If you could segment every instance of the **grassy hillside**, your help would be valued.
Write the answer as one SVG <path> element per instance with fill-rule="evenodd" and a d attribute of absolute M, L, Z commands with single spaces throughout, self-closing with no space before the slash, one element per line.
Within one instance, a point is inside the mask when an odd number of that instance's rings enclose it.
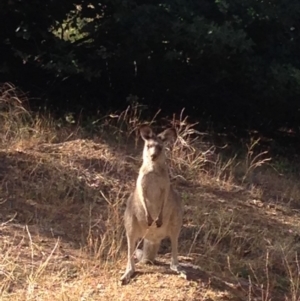
<path fill-rule="evenodd" d="M 267 152 L 262 149 L 257 150 L 259 140 L 252 140 L 236 151 L 227 152 L 228 147 L 218 147 L 209 133 L 198 133 L 195 126 L 182 116 L 165 122 L 176 127 L 178 138 L 173 148 L 168 151 L 172 181 L 181 195 L 184 205 L 184 223 L 179 242 L 179 260 L 187 270 L 187 279 L 181 278 L 169 269 L 170 247 L 169 240 L 163 241 L 159 254 L 159 266 L 137 266 L 137 275 L 129 285 L 121 286 L 119 281 L 126 264 L 126 244 L 123 223 L 123 214 L 127 196 L 134 186 L 141 160 L 142 141 L 137 134 L 137 128 L 142 122 L 138 108 L 130 108 L 121 114 L 111 115 L 84 127 L 79 124 L 53 120 L 46 116 L 39 116 L 30 112 L 26 104 L 26 97 L 7 84 L 0 92 L 0 235 L 0 300 L 223 300 L 300 300 L 300 220 L 299 179 L 295 173 L 280 173 Z M 155 127 L 156 123 L 155 117 L 150 123 Z"/>

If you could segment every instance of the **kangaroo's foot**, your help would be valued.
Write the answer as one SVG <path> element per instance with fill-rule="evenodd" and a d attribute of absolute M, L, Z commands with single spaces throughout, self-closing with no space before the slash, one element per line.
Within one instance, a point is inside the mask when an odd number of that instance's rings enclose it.
<path fill-rule="evenodd" d="M 171 270 L 176 272 L 180 274 L 186 274 L 186 272 L 180 264 L 171 264 L 170 266 Z"/>
<path fill-rule="evenodd" d="M 120 279 L 122 285 L 126 285 L 127 284 L 130 282 L 131 278 L 135 272 L 134 269 L 129 269 L 131 270 L 126 270 L 122 277 Z"/>

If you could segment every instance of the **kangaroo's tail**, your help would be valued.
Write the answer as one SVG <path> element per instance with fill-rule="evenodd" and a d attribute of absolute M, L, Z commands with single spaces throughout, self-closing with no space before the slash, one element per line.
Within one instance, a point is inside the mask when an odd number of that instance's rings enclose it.
<path fill-rule="evenodd" d="M 154 264 L 155 260 L 160 244 L 160 242 L 153 242 L 146 239 L 144 239 L 143 246 L 143 250 L 139 249 L 136 250 L 136 256 L 139 262 L 151 264 Z"/>

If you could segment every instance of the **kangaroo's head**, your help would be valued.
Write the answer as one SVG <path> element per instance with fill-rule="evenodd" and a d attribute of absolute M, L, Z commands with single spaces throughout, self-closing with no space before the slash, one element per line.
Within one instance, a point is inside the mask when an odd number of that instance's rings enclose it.
<path fill-rule="evenodd" d="M 146 162 L 156 163 L 165 161 L 165 143 L 175 141 L 176 137 L 176 133 L 175 129 L 171 128 L 167 129 L 161 133 L 157 135 L 155 134 L 149 126 L 145 125 L 140 127 L 140 132 L 141 136 L 145 143 L 144 145 L 143 156 L 143 161 Z"/>

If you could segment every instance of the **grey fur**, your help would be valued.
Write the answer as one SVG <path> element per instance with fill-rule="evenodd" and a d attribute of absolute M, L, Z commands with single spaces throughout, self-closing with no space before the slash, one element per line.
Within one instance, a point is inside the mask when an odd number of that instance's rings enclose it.
<path fill-rule="evenodd" d="M 183 272 L 177 260 L 178 239 L 182 224 L 183 209 L 179 196 L 171 186 L 165 154 L 165 143 L 176 139 L 176 133 L 174 129 L 168 129 L 156 136 L 148 125 L 140 127 L 140 133 L 145 143 L 143 153 L 143 163 L 140 169 L 135 189 L 128 199 L 124 217 L 128 248 L 128 259 L 126 271 L 121 278 L 122 285 L 129 283 L 131 278 L 135 271 L 134 261 L 133 256 L 136 249 L 136 243 L 139 238 L 143 238 L 144 242 L 143 251 L 137 252 L 137 256 L 142 263 L 154 263 L 161 241 L 166 237 L 170 237 L 172 250 L 171 263 L 171 269 L 178 272 Z"/>

